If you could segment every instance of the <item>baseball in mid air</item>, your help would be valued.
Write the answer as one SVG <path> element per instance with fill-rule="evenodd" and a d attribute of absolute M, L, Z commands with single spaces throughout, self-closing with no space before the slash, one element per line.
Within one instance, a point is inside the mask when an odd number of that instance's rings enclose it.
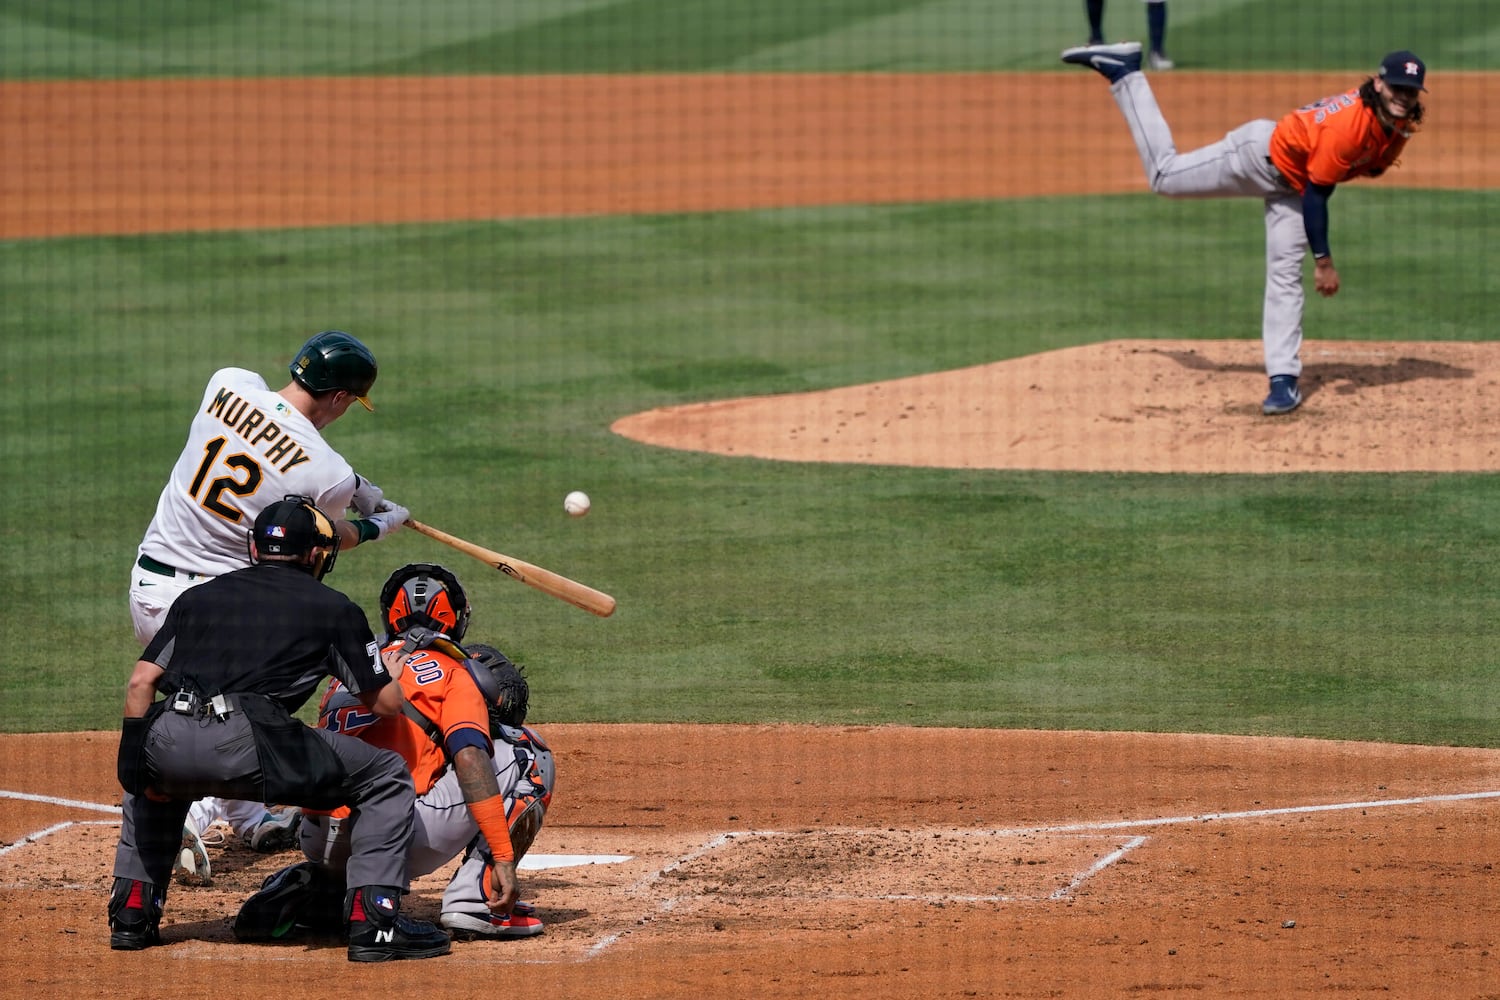
<path fill-rule="evenodd" d="M 589 513 L 591 502 L 587 494 L 581 491 L 572 491 L 566 495 L 563 506 L 566 513 L 573 517 L 582 517 Z"/>

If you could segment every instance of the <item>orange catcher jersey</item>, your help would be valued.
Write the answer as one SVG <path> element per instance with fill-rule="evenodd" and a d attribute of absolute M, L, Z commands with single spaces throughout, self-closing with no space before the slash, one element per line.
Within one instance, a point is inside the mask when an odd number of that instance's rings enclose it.
<path fill-rule="evenodd" d="M 419 649 L 408 656 L 399 680 L 406 701 L 440 728 L 449 755 L 466 746 L 476 746 L 488 755 L 492 752 L 487 705 L 474 681 L 460 661 L 435 649 Z M 319 710 L 320 727 L 355 736 L 371 744 L 395 751 L 407 762 L 418 797 L 427 793 L 443 774 L 448 763 L 444 753 L 417 724 L 404 715 L 382 719 L 359 703 L 336 680 L 326 691 Z M 399 640 L 386 645 L 387 650 L 401 647 Z"/>

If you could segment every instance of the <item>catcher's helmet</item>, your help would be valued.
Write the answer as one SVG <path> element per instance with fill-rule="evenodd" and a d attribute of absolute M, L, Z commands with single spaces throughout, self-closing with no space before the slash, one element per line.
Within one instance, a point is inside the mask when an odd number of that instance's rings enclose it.
<path fill-rule="evenodd" d="M 331 519 L 307 496 L 289 495 L 265 507 L 256 518 L 247 538 L 254 562 L 265 556 L 297 558 L 312 552 L 320 552 L 306 567 L 320 581 L 333 569 L 340 544 L 340 539 Z"/>
<path fill-rule="evenodd" d="M 489 644 L 473 643 L 465 647 L 471 661 L 477 664 L 476 681 L 488 704 L 492 737 L 497 735 L 500 726 L 519 728 L 524 724 L 529 705 L 529 685 L 520 667 L 515 664 L 502 652 Z"/>
<path fill-rule="evenodd" d="M 358 339 L 343 331 L 329 330 L 315 335 L 305 343 L 289 365 L 289 371 L 296 382 L 315 395 L 336 390 L 344 390 L 355 396 L 368 411 L 374 409 L 367 397 L 377 377 L 377 364 L 373 353 Z"/>
<path fill-rule="evenodd" d="M 389 637 L 395 638 L 412 628 L 420 626 L 442 633 L 455 642 L 461 641 L 470 617 L 470 606 L 458 579 L 443 566 L 432 564 L 408 564 L 395 571 L 384 584 L 380 597 L 381 618 Z"/>

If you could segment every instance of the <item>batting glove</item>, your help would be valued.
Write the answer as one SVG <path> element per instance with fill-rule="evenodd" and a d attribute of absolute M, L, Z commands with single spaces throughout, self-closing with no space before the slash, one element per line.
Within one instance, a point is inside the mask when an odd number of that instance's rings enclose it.
<path fill-rule="evenodd" d="M 383 492 L 379 487 L 363 477 L 356 476 L 357 483 L 352 497 L 351 504 L 361 517 L 367 518 L 378 511 L 382 510 Z"/>
<path fill-rule="evenodd" d="M 408 509 L 393 502 L 382 500 L 381 505 L 383 509 L 376 511 L 365 519 L 379 528 L 378 538 L 383 539 L 397 530 L 409 517 Z"/>

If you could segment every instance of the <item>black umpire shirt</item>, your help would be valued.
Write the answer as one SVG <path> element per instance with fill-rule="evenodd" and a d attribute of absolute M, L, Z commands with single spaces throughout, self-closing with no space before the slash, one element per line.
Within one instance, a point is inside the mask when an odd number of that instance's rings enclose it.
<path fill-rule="evenodd" d="M 249 693 L 270 696 L 292 713 L 305 703 L 325 676 L 335 676 L 354 693 L 377 691 L 390 681 L 363 611 L 347 597 L 316 580 L 309 572 L 283 563 L 268 562 L 231 572 L 181 593 L 171 605 L 162 626 L 140 658 L 159 665 L 165 672 L 156 687 L 167 695 L 184 688 L 206 698 L 219 694 Z"/>

